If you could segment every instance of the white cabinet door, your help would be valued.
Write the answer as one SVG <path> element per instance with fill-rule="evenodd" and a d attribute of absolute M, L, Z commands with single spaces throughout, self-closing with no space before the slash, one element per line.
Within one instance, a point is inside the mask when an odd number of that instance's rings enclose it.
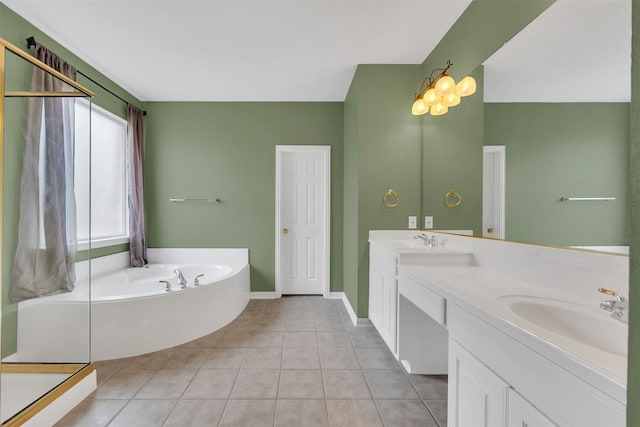
<path fill-rule="evenodd" d="M 536 408 L 527 401 L 511 387 L 508 391 L 508 427 L 558 427 Z"/>
<path fill-rule="evenodd" d="M 380 331 L 382 327 L 382 280 L 383 282 L 382 272 L 378 266 L 374 263 L 370 261 L 369 282 L 369 318 L 378 331 Z"/>
<path fill-rule="evenodd" d="M 393 354 L 397 354 L 396 341 L 396 337 L 397 333 L 396 329 L 397 321 L 397 278 L 385 272 L 382 272 L 382 318 L 381 327 L 379 331 L 383 339 Z"/>
<path fill-rule="evenodd" d="M 448 425 L 456 427 L 504 427 L 506 420 L 506 399 L 508 386 L 504 381 L 467 351 L 454 340 L 450 340 L 449 357 Z"/>

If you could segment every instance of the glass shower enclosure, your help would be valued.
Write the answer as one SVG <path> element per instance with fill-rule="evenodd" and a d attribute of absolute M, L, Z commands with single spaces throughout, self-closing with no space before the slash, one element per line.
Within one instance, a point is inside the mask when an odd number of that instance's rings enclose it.
<path fill-rule="evenodd" d="M 2 245 L 0 251 L 2 262 L 0 320 L 1 337 L 0 342 L 0 424 L 5 425 L 20 425 L 91 372 L 93 368 L 90 362 L 90 241 L 76 249 L 77 240 L 64 248 L 71 271 L 71 284 L 64 289 L 52 291 L 46 286 L 36 287 L 25 294 L 16 291 L 15 269 L 17 248 L 33 262 L 34 274 L 42 282 L 53 281 L 56 273 L 49 264 L 53 256 L 49 241 L 52 233 L 47 230 L 51 206 L 59 203 L 49 181 L 50 129 L 64 133 L 73 151 L 64 155 L 66 166 L 64 185 L 69 186 L 76 196 L 66 206 L 67 217 L 72 203 L 88 204 L 84 210 L 90 212 L 90 159 L 91 144 L 90 129 L 91 92 L 48 67 L 13 45 L 0 38 L 0 92 L 4 96 L 0 108 L 0 176 L 2 180 L 2 198 L 0 204 Z M 32 78 L 35 69 L 43 71 L 45 78 L 54 80 L 55 90 L 32 90 Z M 37 171 L 31 183 L 37 195 L 28 200 L 24 199 L 29 178 L 24 176 L 24 169 Z M 90 235 L 90 219 L 78 222 L 87 230 L 66 230 L 67 236 Z M 48 108 L 54 104 L 65 111 L 65 120 L 50 117 Z M 36 224 L 26 228 L 20 225 L 29 214 Z M 36 245 L 23 244 L 26 235 L 35 236 Z M 34 151 L 38 151 L 37 164 L 28 164 Z M 83 168 L 73 168 L 78 163 L 83 163 Z M 31 145 L 25 142 L 32 137 Z"/>

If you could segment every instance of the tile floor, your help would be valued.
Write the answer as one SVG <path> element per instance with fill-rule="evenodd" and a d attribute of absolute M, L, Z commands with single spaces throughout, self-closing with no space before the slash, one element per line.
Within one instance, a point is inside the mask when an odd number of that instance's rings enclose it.
<path fill-rule="evenodd" d="M 274 300 L 253 300 L 236 320 L 219 331 L 192 342 L 160 352 L 124 359 L 96 362 L 98 389 L 60 422 L 57 426 L 181 426 L 283 426 L 302 427 L 325 426 L 404 426 L 445 427 L 447 407 L 447 376 L 408 375 L 391 355 L 373 326 L 353 326 L 341 301 L 305 296 L 292 296 Z"/>

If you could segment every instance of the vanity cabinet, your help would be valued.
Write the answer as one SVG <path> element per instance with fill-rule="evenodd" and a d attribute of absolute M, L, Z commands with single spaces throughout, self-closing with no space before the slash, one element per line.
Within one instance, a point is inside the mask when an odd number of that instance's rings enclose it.
<path fill-rule="evenodd" d="M 526 400 L 512 388 L 508 389 L 507 402 L 508 406 L 507 425 L 509 427 L 557 427 L 556 424 L 552 423 L 546 416 Z"/>
<path fill-rule="evenodd" d="M 449 370 L 448 425 L 455 427 L 497 427 L 505 425 L 505 419 L 508 384 L 455 341 L 451 341 L 449 351 L 450 365 Z"/>
<path fill-rule="evenodd" d="M 376 244 L 372 243 L 370 247 L 369 292 L 369 318 L 393 354 L 397 354 L 397 286 L 397 273 L 398 257 L 392 252 Z"/>
<path fill-rule="evenodd" d="M 574 427 L 625 427 L 625 405 L 610 396 L 582 378 L 539 354 L 520 342 L 455 304 L 449 304 L 447 322 L 450 338 L 448 409 L 449 425 L 457 427 L 496 426 L 523 427 L 546 427 L 551 426 Z"/>

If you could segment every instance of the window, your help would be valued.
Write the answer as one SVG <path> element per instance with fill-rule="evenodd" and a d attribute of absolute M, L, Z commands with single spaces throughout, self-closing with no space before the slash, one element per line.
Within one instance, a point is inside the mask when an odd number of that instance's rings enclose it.
<path fill-rule="evenodd" d="M 75 128 L 76 132 L 75 151 L 75 179 L 78 249 L 87 249 L 90 237 L 93 248 L 128 242 L 127 167 L 127 140 L 126 136 L 127 128 L 126 121 L 101 108 L 91 104 L 84 100 L 77 100 L 75 107 Z M 89 212 L 89 190 L 91 186 L 91 212 Z M 91 147 L 87 137 L 91 131 Z M 89 236 L 89 224 L 91 224 L 91 232 Z"/>

